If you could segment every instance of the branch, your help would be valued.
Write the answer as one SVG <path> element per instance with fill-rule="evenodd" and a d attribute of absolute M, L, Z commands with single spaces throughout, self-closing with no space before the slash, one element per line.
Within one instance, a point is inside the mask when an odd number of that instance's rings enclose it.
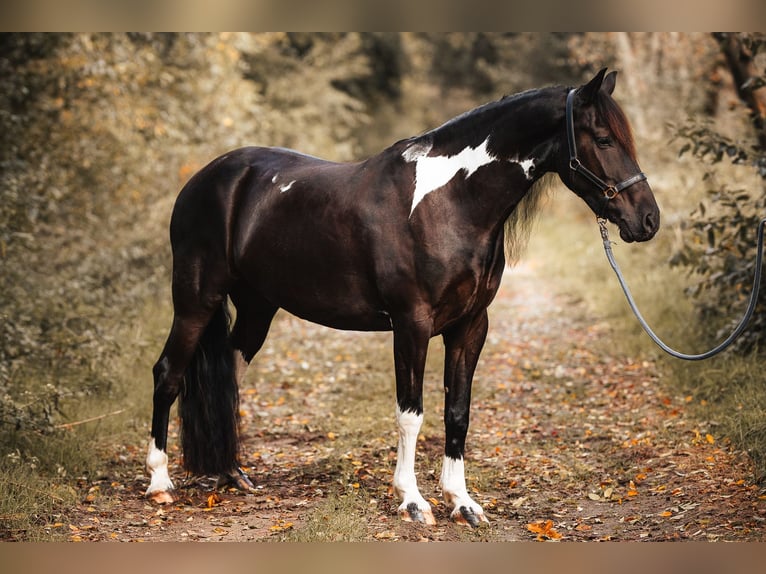
<path fill-rule="evenodd" d="M 83 424 L 90 422 L 117 415 L 122 413 L 125 409 L 121 409 L 113 412 L 100 415 L 86 419 L 78 421 L 56 425 L 53 427 L 60 429 L 66 429 Z"/>

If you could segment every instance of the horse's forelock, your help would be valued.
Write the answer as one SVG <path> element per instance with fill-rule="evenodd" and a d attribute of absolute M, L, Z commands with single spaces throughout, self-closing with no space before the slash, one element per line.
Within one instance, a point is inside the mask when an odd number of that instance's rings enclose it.
<path fill-rule="evenodd" d="M 636 160 L 636 151 L 635 144 L 631 128 L 626 116 L 616 101 L 606 94 L 600 93 L 596 101 L 596 109 L 599 116 L 605 122 L 617 143 L 629 154 L 632 159 Z"/>

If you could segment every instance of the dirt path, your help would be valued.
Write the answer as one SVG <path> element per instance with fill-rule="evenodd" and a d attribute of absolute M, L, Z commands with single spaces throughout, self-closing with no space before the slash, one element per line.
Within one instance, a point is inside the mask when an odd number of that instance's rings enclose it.
<path fill-rule="evenodd" d="M 104 476 L 82 485 L 82 502 L 65 522 L 50 525 L 51 531 L 71 541 L 424 540 L 739 540 L 765 540 L 766 490 L 754 484 L 747 457 L 733 451 L 711 426 L 691 420 L 685 411 L 691 398 L 665 394 L 653 364 L 596 352 L 597 343 L 609 337 L 608 325 L 579 318 L 577 308 L 552 292 L 533 263 L 510 272 L 491 311 L 490 336 L 477 372 L 467 452 L 467 482 L 491 519 L 491 526 L 473 531 L 450 523 L 437 489 L 442 446 L 440 341 L 433 342 L 426 378 L 426 420 L 419 445 L 417 467 L 422 493 L 435 504 L 436 528 L 399 522 L 390 485 L 395 463 L 394 391 L 389 335 L 334 332 L 283 315 L 276 321 L 259 362 L 250 369 L 241 397 L 245 445 L 243 458 L 259 494 L 245 495 L 232 491 L 214 492 L 210 480 L 183 484 L 175 504 L 158 508 L 141 497 L 148 481 L 143 472 L 144 444 L 118 448 Z M 178 482 L 183 475 L 173 448 L 171 472 Z"/>

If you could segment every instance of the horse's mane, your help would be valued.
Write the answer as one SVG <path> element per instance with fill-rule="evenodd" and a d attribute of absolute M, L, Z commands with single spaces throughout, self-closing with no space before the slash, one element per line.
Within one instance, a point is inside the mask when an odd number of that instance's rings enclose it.
<path fill-rule="evenodd" d="M 510 265 L 517 263 L 527 246 L 532 227 L 542 199 L 555 180 L 556 173 L 548 173 L 537 180 L 510 214 L 504 225 L 504 242 L 506 261 Z M 492 101 L 456 116 L 443 124 L 423 134 L 418 137 L 432 137 L 437 133 L 443 133 L 457 126 L 465 120 L 474 119 L 480 116 L 500 112 L 507 106 L 515 103 L 524 98 L 533 96 L 546 88 L 526 90 L 515 94 L 508 94 L 497 100 Z"/>
<path fill-rule="evenodd" d="M 514 265 L 518 262 L 527 245 L 532 228 L 542 200 L 555 181 L 557 174 L 553 172 L 549 172 L 536 181 L 511 213 L 504 225 L 505 253 L 507 264 Z"/>
<path fill-rule="evenodd" d="M 475 122 L 481 118 L 490 118 L 490 121 L 510 105 L 512 105 L 523 98 L 531 96 L 546 89 L 547 88 L 535 88 L 512 94 L 507 94 L 498 99 L 486 103 L 464 112 L 448 120 L 442 124 L 434 128 L 427 130 L 414 138 L 432 137 L 441 134 L 451 137 L 452 130 L 458 128 L 467 121 Z"/>

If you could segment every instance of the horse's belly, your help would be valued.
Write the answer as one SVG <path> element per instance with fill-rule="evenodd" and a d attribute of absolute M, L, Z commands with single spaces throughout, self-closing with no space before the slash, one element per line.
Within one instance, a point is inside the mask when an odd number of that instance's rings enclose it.
<path fill-rule="evenodd" d="M 256 260 L 242 268 L 247 270 L 243 275 L 249 289 L 259 294 L 272 304 L 306 320 L 337 329 L 367 331 L 391 330 L 390 319 L 372 281 L 362 271 L 363 267 L 348 258 L 344 260 L 341 256 L 333 257 L 329 252 L 308 254 L 304 252 L 293 254 L 288 252 L 270 253 L 265 249 Z"/>

